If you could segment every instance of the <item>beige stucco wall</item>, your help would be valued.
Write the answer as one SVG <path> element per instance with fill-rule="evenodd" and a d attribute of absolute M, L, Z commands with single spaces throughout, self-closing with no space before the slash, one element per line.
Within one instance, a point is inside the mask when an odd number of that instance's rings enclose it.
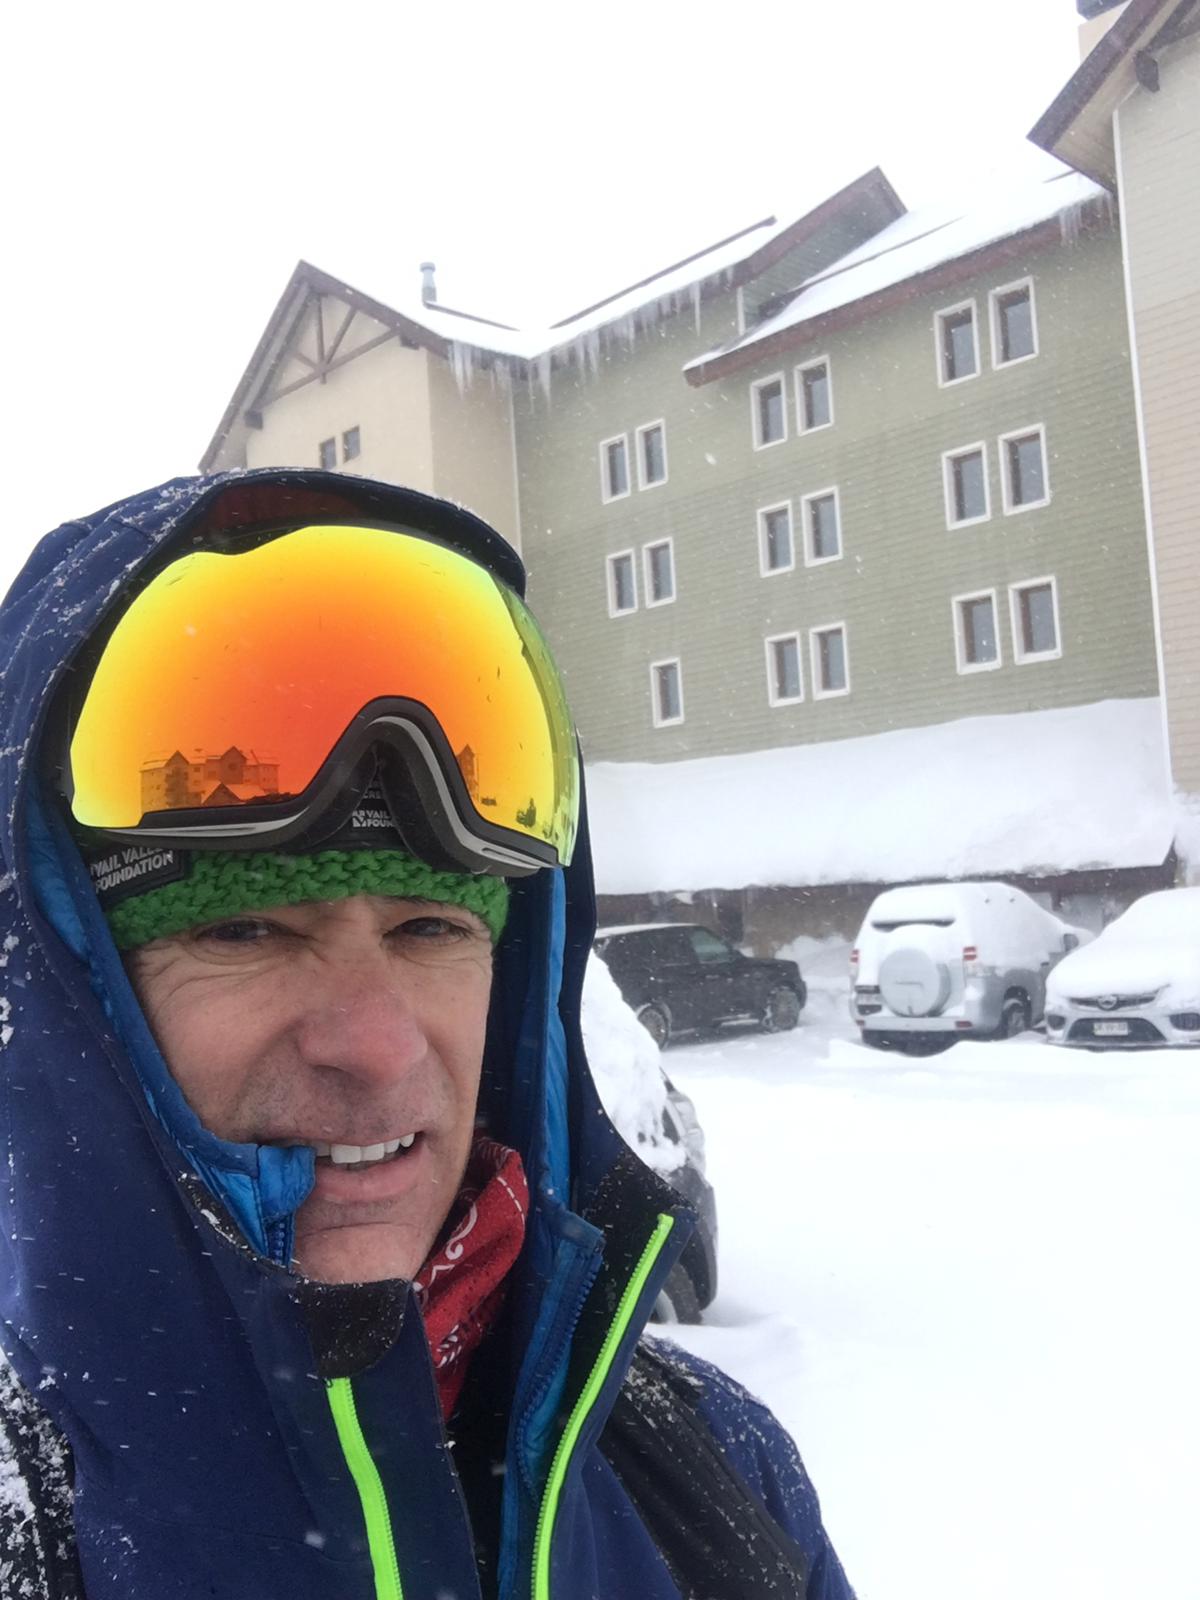
<path fill-rule="evenodd" d="M 1151 538 L 1156 580 L 1171 761 L 1176 787 L 1200 800 L 1200 276 L 1196 268 L 1200 245 L 1200 35 L 1159 52 L 1160 90 L 1154 95 L 1138 88 L 1118 111 L 1115 122 L 1135 365 L 1139 392 Z"/>
<path fill-rule="evenodd" d="M 470 507 L 500 531 L 519 550 L 520 536 L 510 388 L 503 373 L 478 368 L 460 383 L 449 363 L 433 356 L 427 363 L 433 459 L 433 491 Z"/>
<path fill-rule="evenodd" d="M 332 436 L 338 440 L 340 466 L 341 435 L 353 426 L 359 426 L 363 453 L 345 468 L 357 474 L 384 478 L 431 492 L 435 483 L 427 351 L 405 348 L 395 339 L 361 354 L 329 373 L 324 383 L 311 382 L 264 407 L 262 429 L 250 431 L 247 441 L 247 466 L 276 465 L 318 466 L 320 441 Z"/>

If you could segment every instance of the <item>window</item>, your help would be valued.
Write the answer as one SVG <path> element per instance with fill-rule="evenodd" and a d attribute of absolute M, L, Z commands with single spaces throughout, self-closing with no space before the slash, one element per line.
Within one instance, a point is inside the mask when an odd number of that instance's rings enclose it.
<path fill-rule="evenodd" d="M 800 655 L 800 642 L 798 632 L 785 635 L 772 637 L 765 640 L 769 704 L 775 706 L 798 703 L 803 699 L 803 686 Z"/>
<path fill-rule="evenodd" d="M 995 591 L 957 597 L 953 602 L 955 623 L 957 670 L 962 674 L 994 668 L 1001 665 L 996 619 Z"/>
<path fill-rule="evenodd" d="M 1050 577 L 1009 586 L 1014 658 L 1018 663 L 1057 659 L 1061 656 L 1061 650 L 1057 608 L 1056 581 Z"/>
<path fill-rule="evenodd" d="M 337 467 L 337 454 L 335 437 L 321 441 L 319 448 L 319 463 L 321 468 L 329 470 Z"/>
<path fill-rule="evenodd" d="M 847 694 L 849 690 L 849 680 L 845 625 L 840 623 L 810 631 L 814 698 L 824 698 Z"/>
<path fill-rule="evenodd" d="M 654 726 L 659 727 L 680 723 L 684 720 L 680 664 L 678 658 L 651 663 L 652 714 Z"/>
<path fill-rule="evenodd" d="M 676 598 L 673 559 L 673 541 L 669 538 L 645 546 L 643 551 L 644 565 L 645 602 L 648 607 L 669 603 Z"/>
<path fill-rule="evenodd" d="M 1012 514 L 1047 504 L 1050 498 L 1046 468 L 1044 430 L 1040 426 L 1001 437 L 1000 443 L 1005 513 Z"/>
<path fill-rule="evenodd" d="M 348 462 L 357 458 L 361 453 L 361 438 L 360 429 L 357 425 L 342 433 L 342 446 L 343 462 Z"/>
<path fill-rule="evenodd" d="M 980 443 L 943 454 L 944 491 L 947 527 L 958 527 L 985 520 L 990 517 L 990 501 L 988 484 L 986 445 Z"/>
<path fill-rule="evenodd" d="M 760 570 L 765 576 L 793 569 L 794 563 L 791 501 L 779 505 L 763 508 L 758 511 L 758 522 L 760 553 Z"/>
<path fill-rule="evenodd" d="M 660 421 L 640 427 L 637 431 L 637 449 L 639 488 L 643 490 L 667 482 L 667 464 L 664 423 Z"/>
<path fill-rule="evenodd" d="M 992 316 L 993 366 L 998 367 L 1029 359 L 1037 355 L 1038 350 L 1035 308 L 1032 279 L 995 289 L 991 296 Z"/>
<path fill-rule="evenodd" d="M 621 435 L 601 442 L 600 450 L 602 501 L 607 502 L 624 497 L 630 493 L 630 485 L 626 435 Z"/>
<path fill-rule="evenodd" d="M 939 384 L 945 386 L 976 376 L 979 371 L 979 364 L 975 302 L 969 301 L 938 313 L 935 320 L 938 360 Z"/>
<path fill-rule="evenodd" d="M 832 396 L 829 359 L 824 357 L 796 368 L 796 410 L 798 432 L 811 432 L 831 425 L 833 420 Z"/>
<path fill-rule="evenodd" d="M 631 550 L 610 555 L 607 562 L 608 576 L 608 604 L 610 616 L 625 615 L 637 609 L 637 599 L 634 554 Z"/>
<path fill-rule="evenodd" d="M 737 959 L 737 953 L 720 937 L 701 927 L 693 927 L 688 930 L 688 938 L 696 959 L 703 964 L 729 963 Z"/>
<path fill-rule="evenodd" d="M 837 489 L 830 489 L 802 497 L 803 519 L 806 545 L 805 560 L 808 566 L 839 559 L 842 553 L 840 539 L 840 522 Z"/>
<path fill-rule="evenodd" d="M 751 389 L 754 447 L 760 449 L 782 441 L 786 438 L 787 423 L 784 381 L 781 374 L 752 384 Z"/>

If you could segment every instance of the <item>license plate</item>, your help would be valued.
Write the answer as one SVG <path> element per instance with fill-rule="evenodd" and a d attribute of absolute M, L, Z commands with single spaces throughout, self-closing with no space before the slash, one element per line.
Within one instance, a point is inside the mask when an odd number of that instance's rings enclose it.
<path fill-rule="evenodd" d="M 1130 1030 L 1128 1021 L 1110 1020 L 1112 1021 L 1096 1021 L 1093 1025 L 1094 1037 L 1127 1037 Z"/>

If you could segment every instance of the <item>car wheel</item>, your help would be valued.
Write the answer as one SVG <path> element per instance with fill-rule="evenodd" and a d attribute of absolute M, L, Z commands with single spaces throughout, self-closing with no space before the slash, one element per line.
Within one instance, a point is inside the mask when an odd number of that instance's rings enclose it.
<path fill-rule="evenodd" d="M 649 1004 L 642 1007 L 637 1014 L 637 1018 L 660 1049 L 665 1047 L 669 1040 L 671 1031 L 669 1018 L 664 1009 L 656 1005 Z"/>
<path fill-rule="evenodd" d="M 652 1314 L 652 1320 L 658 1323 L 675 1324 L 699 1324 L 702 1320 L 702 1313 L 695 1287 L 680 1261 L 673 1267 L 656 1301 Z"/>
<path fill-rule="evenodd" d="M 1015 997 L 1005 1001 L 1002 1008 L 1000 1025 L 996 1035 L 1000 1038 L 1012 1038 L 1030 1029 L 1031 1025 L 1030 1007 L 1028 1001 Z"/>
<path fill-rule="evenodd" d="M 773 1033 L 793 1030 L 797 1025 L 800 1017 L 801 1005 L 799 996 L 789 987 L 781 986 L 769 992 L 762 1020 L 762 1026 L 765 1031 Z"/>

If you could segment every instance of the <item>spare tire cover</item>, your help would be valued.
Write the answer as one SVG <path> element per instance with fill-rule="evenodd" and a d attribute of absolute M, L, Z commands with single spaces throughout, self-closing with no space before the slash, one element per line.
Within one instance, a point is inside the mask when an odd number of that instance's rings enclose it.
<path fill-rule="evenodd" d="M 921 949 L 903 948 L 891 952 L 884 958 L 879 970 L 879 984 L 884 1003 L 895 1015 L 912 1017 L 933 1015 L 940 1011 L 949 997 L 951 985 L 948 966 Z"/>

